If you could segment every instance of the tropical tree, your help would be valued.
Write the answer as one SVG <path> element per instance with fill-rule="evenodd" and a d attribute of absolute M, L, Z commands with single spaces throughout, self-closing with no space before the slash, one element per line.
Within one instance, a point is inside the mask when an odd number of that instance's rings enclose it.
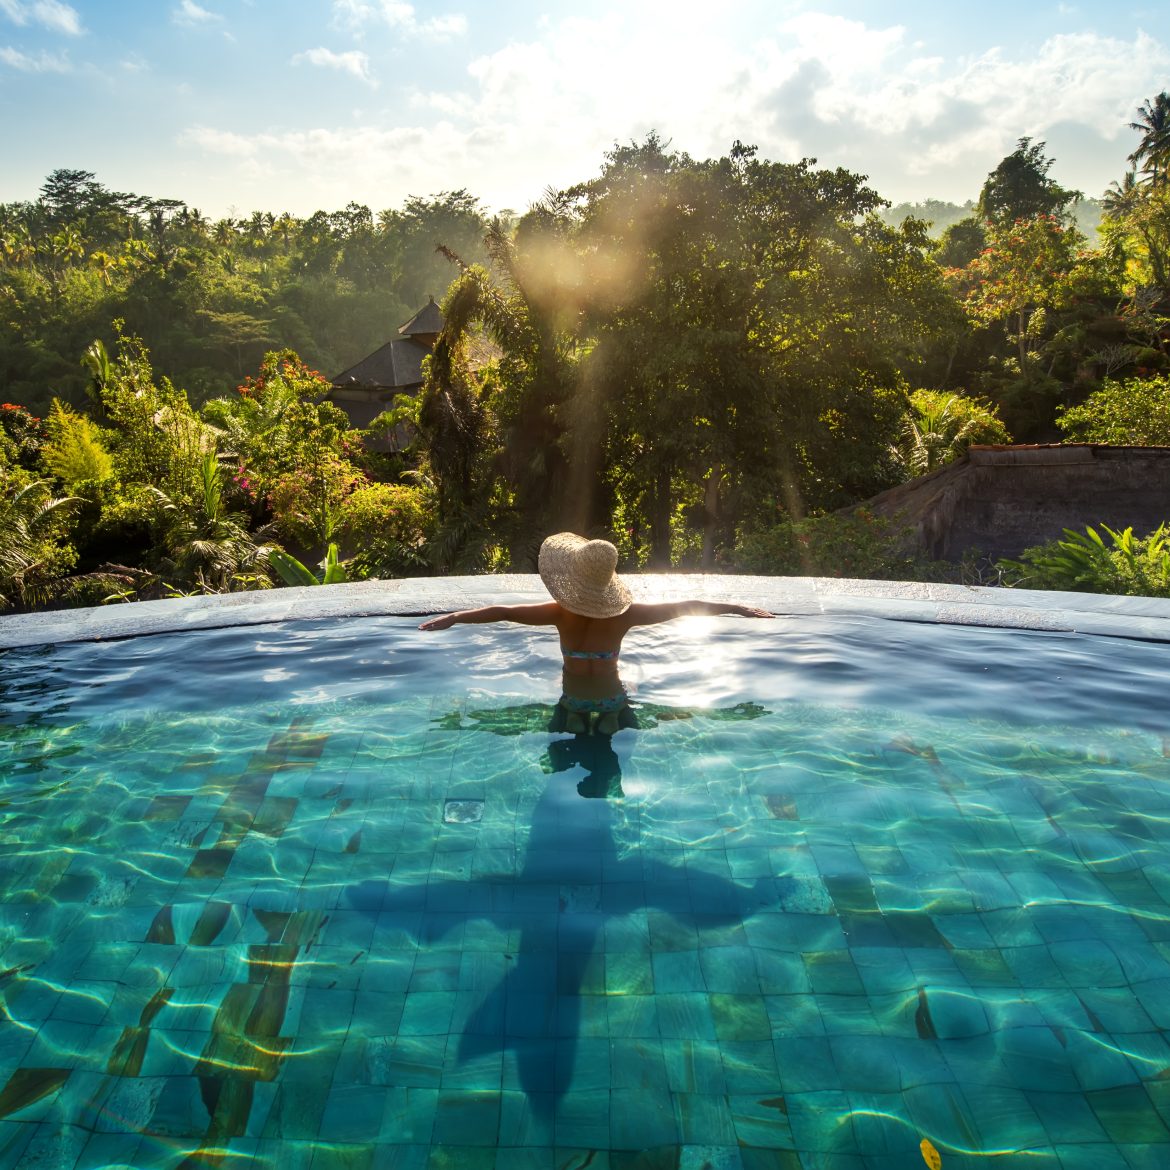
<path fill-rule="evenodd" d="M 1106 219 L 1116 219 L 1125 216 L 1140 198 L 1141 190 L 1136 171 L 1131 169 L 1125 175 L 1121 181 L 1113 180 L 1102 198 L 1103 213 Z"/>
<path fill-rule="evenodd" d="M 999 402 L 1011 433 L 1034 438 L 1051 425 L 1052 412 L 1064 389 L 1055 368 L 1071 339 L 1067 330 L 1073 308 L 1085 301 L 1096 303 L 1109 294 L 1109 277 L 1102 257 L 1084 250 L 1085 241 L 1074 228 L 1065 227 L 1056 216 L 1043 215 L 1030 219 L 989 225 L 987 247 L 963 272 L 965 308 L 973 322 L 1004 337 L 1009 353 L 993 356 L 983 380 L 986 391 Z"/>
<path fill-rule="evenodd" d="M 882 200 L 856 174 L 760 161 L 754 148 L 735 143 L 726 158 L 697 163 L 652 138 L 611 152 L 600 179 L 582 186 L 581 240 L 590 259 L 589 321 L 598 339 L 587 360 L 584 400 L 605 419 L 602 467 L 626 528 L 659 565 L 678 557 L 683 529 L 696 533 L 692 556 L 710 563 L 717 544 L 731 540 L 737 518 L 757 500 L 779 499 L 792 515 L 846 503 L 887 486 L 897 475 L 889 455 L 902 410 L 900 371 L 917 368 L 925 342 L 948 317 L 948 298 L 927 252 L 926 224 L 911 219 L 891 228 L 874 215 Z"/>
<path fill-rule="evenodd" d="M 1137 147 L 1128 157 L 1143 173 L 1153 187 L 1165 184 L 1170 173 L 1170 93 L 1162 91 L 1152 100 L 1147 99 L 1137 111 L 1137 120 L 1129 123 L 1129 129 L 1139 132 L 1142 137 Z"/>
<path fill-rule="evenodd" d="M 1108 213 L 1101 230 L 1108 248 L 1125 260 L 1127 281 L 1132 289 L 1151 287 L 1162 290 L 1162 297 L 1170 290 L 1170 181 L 1138 182 L 1134 173 L 1129 172 L 1121 185 L 1114 184 L 1115 189 L 1108 193 Z"/>
<path fill-rule="evenodd" d="M 987 242 L 986 231 L 982 222 L 974 217 L 968 217 L 949 226 L 944 230 L 934 251 L 934 259 L 943 268 L 964 268 L 981 253 Z"/>
<path fill-rule="evenodd" d="M 487 271 L 478 266 L 467 268 L 443 301 L 444 327 L 426 364 L 426 378 L 419 402 L 418 425 L 425 442 L 431 472 L 438 488 L 439 521 L 448 521 L 469 510 L 484 487 L 481 462 L 487 451 L 489 417 L 477 380 L 468 365 L 468 333 L 476 322 L 501 330 L 515 330 L 518 322 L 508 317 L 508 297 L 493 284 Z"/>
<path fill-rule="evenodd" d="M 1066 217 L 1069 206 L 1081 197 L 1081 193 L 1062 187 L 1047 175 L 1054 160 L 1044 157 L 1045 142 L 1033 143 L 1029 137 L 1018 139 L 1016 150 L 1004 158 L 989 175 L 982 188 L 977 206 L 978 213 L 984 220 L 1000 225 L 1009 224 L 1016 220 L 1029 220 L 1039 216 Z"/>
<path fill-rule="evenodd" d="M 561 410 L 575 383 L 579 340 L 560 313 L 557 294 L 549 285 L 548 246 L 562 228 L 562 209 L 547 201 L 537 205 L 513 235 L 499 221 L 491 224 L 484 240 L 493 268 L 466 264 L 449 249 L 446 253 L 461 269 L 442 303 L 445 325 L 429 361 L 418 421 L 436 487 L 442 531 L 437 544 L 443 561 L 490 555 L 490 541 L 483 538 L 494 473 L 502 477 L 514 509 L 509 531 L 518 535 L 513 559 L 522 560 L 533 534 L 565 523 L 567 454 L 563 442 L 568 427 Z M 472 368 L 471 348 L 479 329 L 499 351 L 498 361 L 478 371 Z"/>
<path fill-rule="evenodd" d="M 267 353 L 256 377 L 247 377 L 231 399 L 216 399 L 205 404 L 201 417 L 216 431 L 226 455 L 235 462 L 234 488 L 250 503 L 254 523 L 272 519 L 283 537 L 309 545 L 326 545 L 332 540 L 339 506 L 347 494 L 366 479 L 352 459 L 360 452 L 360 438 L 340 409 L 324 399 L 331 385 L 290 350 Z"/>
<path fill-rule="evenodd" d="M 141 339 L 125 334 L 121 322 L 114 322 L 117 333 L 116 355 L 111 362 L 103 347 L 91 345 L 84 359 L 91 371 L 110 427 L 109 444 L 116 474 L 123 484 L 153 485 L 173 497 L 194 498 L 199 492 L 197 467 L 211 440 L 191 407 L 184 392 L 173 385 L 167 378 L 155 379 L 149 353 Z"/>
<path fill-rule="evenodd" d="M 97 272 L 103 284 L 108 288 L 112 285 L 113 273 L 117 271 L 120 266 L 120 262 L 117 258 L 102 250 L 97 250 L 89 254 L 89 261 Z"/>

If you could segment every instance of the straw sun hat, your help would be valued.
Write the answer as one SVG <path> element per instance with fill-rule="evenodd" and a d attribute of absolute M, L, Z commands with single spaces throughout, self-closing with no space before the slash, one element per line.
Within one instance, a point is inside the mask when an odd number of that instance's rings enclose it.
<path fill-rule="evenodd" d="M 553 598 L 570 612 L 590 618 L 605 618 L 617 616 L 629 608 L 633 599 L 629 589 L 616 575 L 617 551 L 612 543 L 602 540 L 591 540 L 566 532 L 549 536 L 541 546 L 538 562 L 540 576 Z"/>

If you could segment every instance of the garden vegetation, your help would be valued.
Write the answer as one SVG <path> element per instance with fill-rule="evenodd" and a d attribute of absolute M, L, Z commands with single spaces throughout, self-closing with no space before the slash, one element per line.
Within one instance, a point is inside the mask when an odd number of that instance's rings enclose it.
<path fill-rule="evenodd" d="M 376 214 L 360 204 L 304 218 L 262 212 L 212 222 L 182 201 L 111 192 L 87 171 L 56 170 L 33 201 L 0 205 L 0 595 L 0 606 L 15 609 L 389 576 L 531 569 L 541 536 L 565 528 L 612 536 L 626 566 L 904 577 L 958 574 L 900 554 L 897 527 L 851 508 L 882 490 L 960 457 L 970 443 L 1061 440 L 1123 444 L 1170 444 L 1170 96 L 1163 92 L 1137 111 L 1132 168 L 1101 200 L 1101 227 L 1091 240 L 1074 223 L 1079 194 L 1055 183 L 1043 143 L 1025 138 L 990 174 L 970 212 L 938 229 L 925 219 L 895 216 L 860 174 L 767 160 L 737 141 L 722 158 L 694 160 L 654 135 L 609 151 L 595 177 L 547 195 L 523 215 L 488 216 L 468 191 L 448 192 Z M 329 399 L 327 378 L 384 344 L 431 292 L 440 295 L 445 321 L 420 391 L 359 432 Z M 1044 586 L 1164 592 L 1165 536 L 1088 531 L 1001 568 L 1009 581 Z M 413 441 L 390 455 L 378 440 L 404 427 Z"/>

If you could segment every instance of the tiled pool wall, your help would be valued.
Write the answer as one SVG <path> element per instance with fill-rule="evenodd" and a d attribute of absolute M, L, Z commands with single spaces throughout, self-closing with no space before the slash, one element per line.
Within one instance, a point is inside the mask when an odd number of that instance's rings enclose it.
<path fill-rule="evenodd" d="M 869 616 L 895 620 L 1084 633 L 1170 642 L 1170 599 L 835 578 L 689 574 L 633 574 L 624 577 L 638 601 L 692 598 L 749 603 L 782 614 Z M 440 613 L 489 604 L 509 604 L 548 599 L 542 583 L 534 573 L 431 578 L 413 578 L 313 587 L 287 588 L 203 597 L 192 597 L 0 617 L 0 648 L 287 621 L 382 615 Z"/>

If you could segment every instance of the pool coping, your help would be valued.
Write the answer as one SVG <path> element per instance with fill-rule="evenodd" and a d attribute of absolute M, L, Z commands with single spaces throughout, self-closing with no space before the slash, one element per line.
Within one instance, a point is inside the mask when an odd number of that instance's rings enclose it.
<path fill-rule="evenodd" d="M 636 600 L 667 600 L 694 597 L 715 601 L 739 601 L 785 615 L 822 615 L 1091 634 L 1170 643 L 1170 599 L 1041 591 L 978 586 L 833 578 L 669 573 L 625 575 Z M 488 604 L 510 604 L 548 599 L 536 574 L 505 574 L 368 581 L 332 586 L 301 587 L 117 604 L 109 606 L 0 616 L 0 649 L 68 642 L 100 641 L 166 633 L 306 620 L 441 613 Z"/>

